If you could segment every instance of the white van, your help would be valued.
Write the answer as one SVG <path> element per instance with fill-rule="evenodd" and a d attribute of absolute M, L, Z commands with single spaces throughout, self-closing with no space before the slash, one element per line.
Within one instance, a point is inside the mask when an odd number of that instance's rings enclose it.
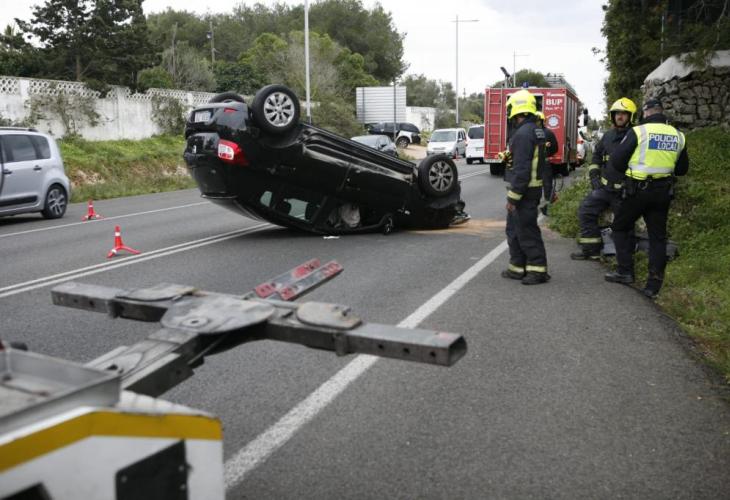
<path fill-rule="evenodd" d="M 447 154 L 453 157 L 463 157 L 466 153 L 466 131 L 462 128 L 452 128 L 448 129 L 438 129 L 433 131 L 427 146 L 427 155 L 442 154 Z"/>
<path fill-rule="evenodd" d="M 475 125 L 470 127 L 467 132 L 467 138 L 466 153 L 465 155 L 467 164 L 472 164 L 475 160 L 480 163 L 484 163 L 484 125 Z"/>

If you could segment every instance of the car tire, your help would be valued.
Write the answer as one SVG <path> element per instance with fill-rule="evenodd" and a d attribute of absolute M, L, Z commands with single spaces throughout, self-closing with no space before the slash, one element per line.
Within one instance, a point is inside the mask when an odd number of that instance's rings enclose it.
<path fill-rule="evenodd" d="M 499 163 L 491 163 L 490 166 L 490 174 L 496 176 L 503 175 L 504 171 L 504 167 L 503 164 Z"/>
<path fill-rule="evenodd" d="M 42 216 L 47 219 L 57 219 L 63 217 L 66 211 L 68 203 L 67 193 L 61 185 L 57 184 L 53 184 L 48 190 L 45 196 L 44 207 L 41 212 Z"/>
<path fill-rule="evenodd" d="M 298 99 L 292 90 L 283 85 L 274 84 L 263 87 L 257 92 L 251 105 L 253 117 L 256 123 L 262 130 L 274 134 L 282 134 L 291 130 L 297 126 L 299 122 L 300 112 L 300 104 Z"/>
<path fill-rule="evenodd" d="M 467 158 L 466 161 L 467 164 L 471 165 L 473 163 L 473 159 L 471 158 Z"/>
<path fill-rule="evenodd" d="M 425 157 L 418 165 L 418 179 L 421 189 L 428 195 L 434 197 L 444 197 L 450 195 L 457 189 L 458 183 L 458 173 L 456 165 L 450 157 L 446 155 L 441 154 Z"/>
<path fill-rule="evenodd" d="M 405 137 L 398 137 L 396 141 L 396 146 L 399 148 L 403 149 L 407 148 L 410 143 L 410 141 Z"/>
<path fill-rule="evenodd" d="M 224 92 L 214 96 L 214 97 L 210 99 L 209 103 L 239 102 L 243 103 L 245 102 L 242 96 L 234 92 Z"/>

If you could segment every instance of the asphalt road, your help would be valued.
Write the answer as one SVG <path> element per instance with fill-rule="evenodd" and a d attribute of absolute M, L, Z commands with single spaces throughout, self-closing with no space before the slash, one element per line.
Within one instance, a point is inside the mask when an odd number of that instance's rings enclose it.
<path fill-rule="evenodd" d="M 449 369 L 391 360 L 370 361 L 268 341 L 250 344 L 208 360 L 191 378 L 164 398 L 218 414 L 224 423 L 227 489 L 229 498 L 730 498 L 730 413 L 726 390 L 704 371 L 678 329 L 649 301 L 628 287 L 604 282 L 600 264 L 568 260 L 574 244 L 544 229 L 552 282 L 531 288 L 499 277 L 508 260 L 503 246 L 504 188 L 501 180 L 479 172 L 483 167 L 460 165 L 463 194 L 473 221 L 449 230 L 360 235 L 328 239 L 264 225 L 226 211 L 200 199 L 193 190 L 96 202 L 96 209 L 107 219 L 79 224 L 86 205 L 72 205 L 64 219 L 54 222 L 31 216 L 0 218 L 0 317 L 3 339 L 27 341 L 33 350 L 85 362 L 119 345 L 130 345 L 157 327 L 53 306 L 49 298 L 51 285 L 65 280 L 132 288 L 168 282 L 237 294 L 310 258 L 337 259 L 346 272 L 306 297 L 310 299 L 348 304 L 366 321 L 398 324 L 416 311 L 426 311 L 421 327 L 465 334 L 469 348 L 466 357 Z M 305 417 L 294 411 L 295 428 L 281 446 L 267 449 L 261 437 L 318 389 L 330 392 L 331 401 Z M 144 252 L 139 258 L 119 257 L 106 265 L 115 223 L 120 225 L 125 243 Z M 422 309 L 423 305 L 448 286 L 452 296 L 441 306 Z M 470 280 L 457 280 L 477 262 L 486 266 Z"/>

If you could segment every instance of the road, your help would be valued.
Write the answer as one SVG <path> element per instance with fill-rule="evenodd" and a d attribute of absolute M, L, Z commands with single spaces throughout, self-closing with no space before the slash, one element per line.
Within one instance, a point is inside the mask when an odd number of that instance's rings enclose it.
<path fill-rule="evenodd" d="M 730 498 L 730 413 L 726 390 L 698 364 L 680 331 L 652 303 L 628 287 L 604 282 L 599 263 L 569 261 L 574 243 L 544 229 L 552 282 L 529 288 L 498 275 L 508 262 L 504 241 L 504 185 L 481 166 L 460 164 L 464 200 L 473 218 L 467 225 L 436 231 L 400 231 L 390 235 L 370 234 L 329 239 L 296 233 L 243 218 L 204 201 L 192 190 L 95 202 L 104 220 L 80 224 L 85 205 L 71 205 L 65 219 L 47 222 L 33 215 L 0 219 L 0 312 L 3 339 L 26 340 L 35 351 L 86 362 L 118 345 L 130 345 L 156 329 L 152 326 L 50 305 L 50 287 L 64 279 L 133 289 L 167 281 L 237 294 L 310 258 L 337 259 L 346 269 L 340 277 L 311 293 L 309 299 L 348 304 L 366 321 L 416 326 L 465 334 L 469 345 L 466 357 L 449 369 L 398 361 L 348 357 L 265 340 L 213 357 L 191 378 L 164 398 L 218 414 L 224 423 L 227 491 L 229 498 Z M 120 225 L 125 243 L 144 252 L 138 257 L 119 257 L 107 263 L 115 223 Z"/>

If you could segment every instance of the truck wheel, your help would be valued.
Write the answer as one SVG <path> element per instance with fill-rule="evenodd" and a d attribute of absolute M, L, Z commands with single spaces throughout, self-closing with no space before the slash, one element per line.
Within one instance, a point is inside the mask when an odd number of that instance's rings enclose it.
<path fill-rule="evenodd" d="M 57 184 L 53 184 L 47 191 L 45 199 L 44 207 L 41 212 L 42 216 L 47 219 L 54 219 L 61 218 L 65 214 L 68 202 L 66 192 L 64 188 Z"/>
<path fill-rule="evenodd" d="M 491 163 L 490 166 L 490 174 L 496 176 L 503 175 L 504 171 L 504 169 L 503 164 L 499 163 Z"/>
<path fill-rule="evenodd" d="M 428 195 L 434 197 L 444 197 L 449 195 L 454 192 L 458 185 L 458 175 L 457 168 L 453 160 L 446 155 L 441 154 L 425 157 L 418 165 L 418 179 L 421 189 Z"/>
<path fill-rule="evenodd" d="M 399 148 L 403 149 L 407 148 L 410 143 L 410 141 L 405 137 L 398 137 L 396 141 L 396 146 Z"/>
<path fill-rule="evenodd" d="M 282 134 L 291 130 L 298 125 L 300 114 L 300 103 L 294 92 L 284 85 L 275 84 L 266 86 L 259 90 L 256 94 L 251 106 L 254 120 L 261 129 L 267 132 L 275 134 Z"/>
<path fill-rule="evenodd" d="M 224 92 L 214 96 L 214 97 L 210 99 L 209 103 L 237 102 L 245 103 L 245 102 L 242 96 L 234 92 Z"/>
<path fill-rule="evenodd" d="M 467 164 L 471 165 L 473 163 L 473 159 L 471 158 L 467 158 L 466 161 Z"/>

